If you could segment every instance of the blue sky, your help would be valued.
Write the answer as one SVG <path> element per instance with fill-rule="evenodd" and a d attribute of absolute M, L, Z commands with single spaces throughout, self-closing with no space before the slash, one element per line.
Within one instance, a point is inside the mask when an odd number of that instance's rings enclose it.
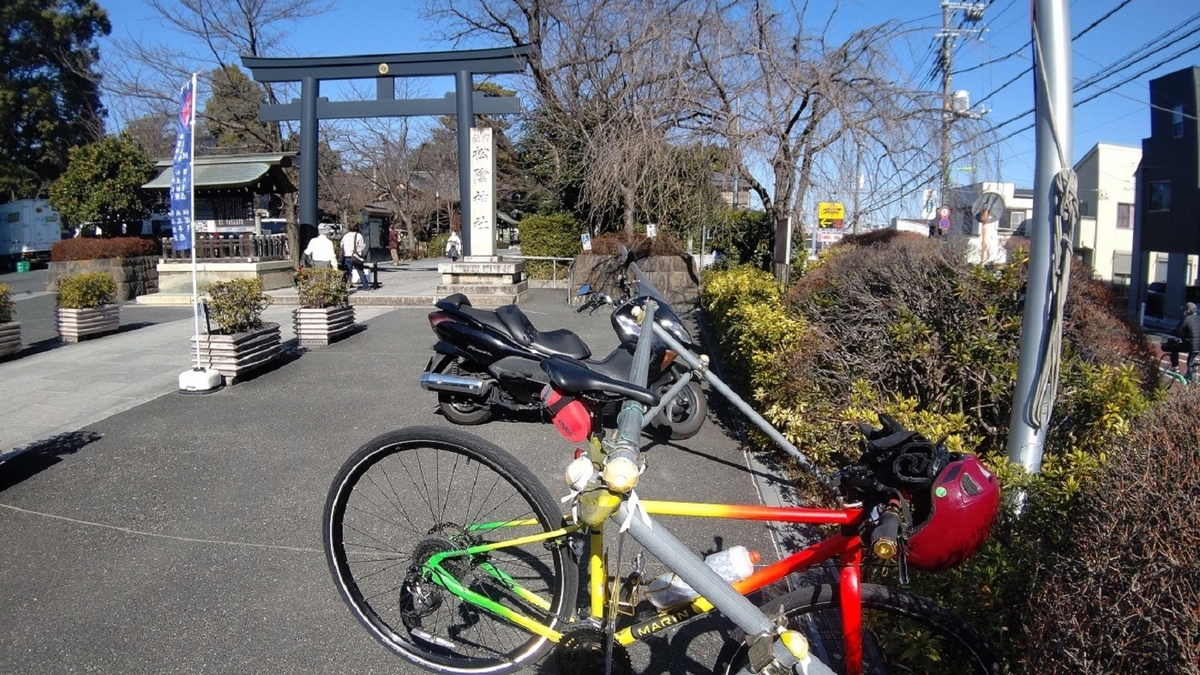
<path fill-rule="evenodd" d="M 1074 109 L 1072 159 L 1077 161 L 1098 141 L 1138 146 L 1149 133 L 1148 82 L 1155 77 L 1200 63 L 1200 15 L 1192 25 L 1185 20 L 1200 14 L 1200 5 L 1193 0 L 1076 0 L 1070 3 L 1071 33 L 1077 34 L 1112 10 L 1117 10 L 1073 43 L 1073 77 L 1078 83 L 1142 46 L 1151 44 L 1153 55 L 1075 95 L 1077 102 L 1127 79 L 1131 80 Z M 973 106 L 988 108 L 987 117 L 998 124 L 1033 108 L 1033 75 L 1019 75 L 1032 64 L 1029 0 L 995 0 L 987 4 L 980 36 L 959 38 L 954 54 L 954 70 L 972 69 L 954 76 L 952 88 L 970 91 Z M 295 25 L 286 56 L 308 56 L 407 52 L 451 49 L 455 46 L 435 39 L 439 29 L 419 17 L 420 2 L 410 0 L 335 0 L 333 11 Z M 827 38 L 834 42 L 855 29 L 890 19 L 905 22 L 909 44 L 897 49 L 897 59 L 918 84 L 925 78 L 941 24 L 941 9 L 938 0 L 844 0 L 840 3 L 810 1 L 810 16 L 826 16 L 838 6 Z M 1014 135 L 1002 145 L 1002 179 L 1023 187 L 1033 187 L 1034 133 L 1032 129 Z M 98 0 L 111 16 L 114 36 L 142 35 L 154 30 L 141 0 Z M 1033 123 L 1031 113 L 999 130 L 1003 138 Z M 955 182 L 969 182 L 968 166 L 956 171 Z M 931 92 L 940 91 L 940 80 L 924 83 Z M 1183 27 L 1187 29 L 1162 39 L 1164 32 Z M 999 88 L 1016 76 L 1014 84 Z M 998 177 L 977 175 L 980 180 Z M 1147 73 L 1132 77 L 1153 65 Z"/>

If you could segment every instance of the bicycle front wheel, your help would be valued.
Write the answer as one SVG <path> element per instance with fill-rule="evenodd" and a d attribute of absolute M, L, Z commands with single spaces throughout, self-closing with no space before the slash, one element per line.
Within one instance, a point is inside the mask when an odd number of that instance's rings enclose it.
<path fill-rule="evenodd" d="M 569 560 L 565 537 L 545 538 L 537 535 L 562 528 L 560 505 L 530 471 L 500 447 L 465 432 L 435 427 L 411 427 L 379 436 L 359 449 L 342 467 L 328 494 L 323 521 L 324 548 L 335 584 L 356 617 L 377 640 L 406 660 L 439 673 L 507 673 L 535 662 L 552 646 L 550 640 L 517 625 L 510 618 L 520 614 L 555 631 L 569 617 L 578 582 L 576 566 Z M 477 550 L 498 543 L 498 548 Z"/>
<path fill-rule="evenodd" d="M 860 587 L 863 622 L 862 673 L 869 675 L 996 675 L 1000 669 L 984 639 L 953 612 L 924 597 L 898 589 L 865 583 Z M 761 608 L 769 616 L 787 616 L 787 625 L 809 637 L 811 653 L 837 673 L 858 675 L 848 663 L 847 650 L 842 632 L 840 605 L 836 587 L 825 585 L 801 588 L 769 602 Z M 746 645 L 738 644 L 727 647 L 719 658 L 716 672 L 736 674 L 746 662 Z"/>

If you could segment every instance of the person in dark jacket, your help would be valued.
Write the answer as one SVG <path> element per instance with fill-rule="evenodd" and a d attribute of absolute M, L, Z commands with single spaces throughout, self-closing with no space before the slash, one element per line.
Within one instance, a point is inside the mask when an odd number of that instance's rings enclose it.
<path fill-rule="evenodd" d="M 1163 349 L 1171 354 L 1172 368 L 1178 370 L 1179 353 L 1187 351 L 1187 378 L 1192 379 L 1200 378 L 1200 371 L 1197 367 L 1197 362 L 1200 358 L 1200 314 L 1197 314 L 1197 307 L 1195 303 L 1189 302 L 1184 307 L 1184 316 L 1177 327 L 1172 331 L 1173 338 L 1163 345 Z"/>

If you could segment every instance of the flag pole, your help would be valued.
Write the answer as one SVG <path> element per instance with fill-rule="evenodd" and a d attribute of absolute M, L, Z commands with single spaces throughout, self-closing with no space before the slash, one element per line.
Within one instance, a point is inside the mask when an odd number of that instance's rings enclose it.
<path fill-rule="evenodd" d="M 194 162 L 195 140 L 195 116 L 198 73 L 193 73 L 182 93 L 180 115 L 176 142 L 171 190 L 172 230 L 172 245 L 176 251 L 188 245 L 191 250 L 192 302 L 194 323 L 195 365 L 179 375 L 179 393 L 198 394 L 210 393 L 223 387 L 223 377 L 220 371 L 202 366 L 200 339 L 198 276 L 196 256 Z M 186 235 L 180 228 L 186 228 Z"/>
<path fill-rule="evenodd" d="M 192 206 L 189 216 L 191 223 L 189 228 L 190 237 L 191 259 L 192 300 L 194 320 L 195 369 L 202 369 L 199 333 L 199 307 L 195 237 L 195 187 L 194 159 L 195 145 L 195 115 L 193 102 L 193 111 L 190 117 L 189 175 L 193 178 L 189 182 L 189 202 Z M 191 79 L 191 89 L 194 97 L 197 90 L 197 73 L 193 73 Z"/>

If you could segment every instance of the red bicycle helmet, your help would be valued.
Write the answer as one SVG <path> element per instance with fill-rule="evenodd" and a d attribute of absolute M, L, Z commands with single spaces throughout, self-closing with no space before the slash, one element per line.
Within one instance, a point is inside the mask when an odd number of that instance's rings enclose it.
<path fill-rule="evenodd" d="M 907 542 L 906 560 L 911 567 L 924 571 L 940 571 L 956 566 L 978 552 L 987 539 L 999 507 L 1000 491 L 997 479 L 974 455 L 963 455 L 947 464 L 932 482 L 929 494 L 928 516 L 911 530 Z"/>

